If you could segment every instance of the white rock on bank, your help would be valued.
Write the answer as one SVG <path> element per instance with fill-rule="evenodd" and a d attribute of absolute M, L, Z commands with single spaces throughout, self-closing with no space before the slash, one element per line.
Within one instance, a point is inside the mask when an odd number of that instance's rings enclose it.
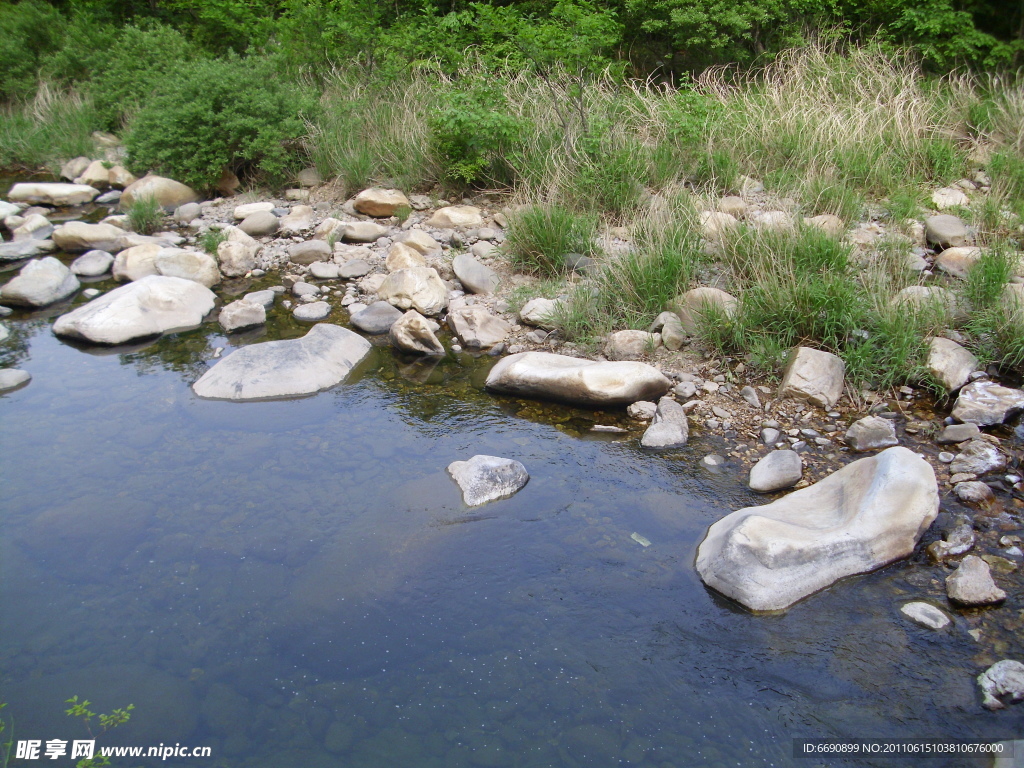
<path fill-rule="evenodd" d="M 875 450 L 882 448 L 887 448 L 898 444 L 895 427 L 891 420 L 885 419 L 878 416 L 868 416 L 858 420 L 851 425 L 845 434 L 844 439 L 850 449 L 857 452 Z"/>
<path fill-rule="evenodd" d="M 168 178 L 152 175 L 148 175 L 131 184 L 125 188 L 120 199 L 121 210 L 126 210 L 132 206 L 136 200 L 144 198 L 154 198 L 165 211 L 170 212 L 187 203 L 200 201 L 201 197 L 196 191 L 181 183 Z"/>
<path fill-rule="evenodd" d="M 434 268 L 425 267 L 414 267 L 396 271 L 387 276 L 377 292 L 380 298 L 403 310 L 414 309 L 424 315 L 437 315 L 448 305 L 448 293 L 447 288 Z"/>
<path fill-rule="evenodd" d="M 334 386 L 344 381 L 354 367 L 369 355 L 371 344 L 359 335 L 343 327 L 327 324 L 317 324 L 302 338 L 252 344 L 236 350 L 217 363 L 192 386 L 196 394 L 204 398 L 242 401 L 292 397 L 311 394 Z"/>
<path fill-rule="evenodd" d="M 790 397 L 804 400 L 825 408 L 833 408 L 841 397 L 844 385 L 845 365 L 841 358 L 824 351 L 806 347 L 798 347 L 791 350 L 789 362 L 785 370 L 778 394 L 779 399 Z"/>
<path fill-rule="evenodd" d="M 688 291 L 675 298 L 669 305 L 669 309 L 677 314 L 683 329 L 689 335 L 695 335 L 704 319 L 721 318 L 728 320 L 734 317 L 738 307 L 738 300 L 729 293 L 716 288 L 703 286 Z"/>
<path fill-rule="evenodd" d="M 0 303 L 15 306 L 43 307 L 66 298 L 75 292 L 80 285 L 76 277 L 64 264 L 54 257 L 46 257 L 42 259 L 30 261 L 21 268 L 19 274 L 0 288 Z"/>
<path fill-rule="evenodd" d="M 392 217 L 402 207 L 412 210 L 407 196 L 399 190 L 394 189 L 368 188 L 357 194 L 353 201 L 353 206 L 356 211 L 365 215 L 380 218 Z"/>
<path fill-rule="evenodd" d="M 120 344 L 136 339 L 198 327 L 207 313 L 213 309 L 215 297 L 212 291 L 196 282 L 174 277 L 151 275 L 115 289 L 58 318 L 53 327 L 55 334 L 100 344 Z"/>
<path fill-rule="evenodd" d="M 465 229 L 482 226 L 483 220 L 480 209 L 474 206 L 463 205 L 440 208 L 426 221 L 426 226 L 438 229 Z"/>
<path fill-rule="evenodd" d="M 961 389 L 951 414 L 957 421 L 974 423 L 980 426 L 988 426 L 1002 423 L 1012 416 L 1024 409 L 1024 391 L 1005 387 L 991 381 L 982 380 L 969 383 Z"/>
<path fill-rule="evenodd" d="M 520 320 L 525 324 L 549 330 L 555 328 L 555 316 L 560 304 L 559 300 L 553 300 L 539 297 L 531 300 L 524 304 L 519 313 Z"/>
<path fill-rule="evenodd" d="M 483 349 L 492 347 L 504 341 L 511 331 L 511 326 L 507 321 L 491 313 L 483 307 L 475 305 L 460 308 L 449 312 L 447 319 L 450 328 L 462 342 L 464 346 L 470 349 Z"/>
<path fill-rule="evenodd" d="M 938 487 L 930 464 L 905 447 L 893 447 L 879 454 L 853 462 L 814 485 L 792 493 L 768 505 L 740 509 L 712 525 L 698 550 L 697 569 L 706 584 L 756 611 L 781 610 L 844 577 L 872 570 L 911 554 L 919 538 L 936 517 L 939 504 Z"/>
<path fill-rule="evenodd" d="M 927 366 L 933 377 L 949 392 L 955 391 L 966 384 L 971 373 L 978 369 L 979 361 L 973 354 L 959 344 L 949 339 L 935 336 L 930 342 Z"/>
<path fill-rule="evenodd" d="M 8 195 L 9 201 L 17 203 L 40 204 L 58 207 L 80 205 L 88 203 L 98 196 L 100 191 L 88 185 L 82 185 L 58 183 L 32 183 L 16 183 L 11 189 Z"/>
<path fill-rule="evenodd" d="M 487 389 L 497 392 L 534 398 L 555 400 L 598 407 L 629 404 L 638 400 L 659 399 L 671 387 L 671 382 L 655 368 L 644 363 L 628 361 L 616 362 L 598 362 L 542 352 L 523 352 L 506 357 L 491 369 L 486 381 Z"/>
<path fill-rule="evenodd" d="M 669 449 L 685 446 L 688 440 L 688 424 L 686 412 L 680 404 L 670 397 L 662 397 L 659 401 L 652 422 L 641 438 L 641 446 L 650 449 Z M 630 408 L 637 404 L 633 403 Z"/>
<path fill-rule="evenodd" d="M 529 475 L 524 465 L 516 460 L 484 455 L 477 455 L 466 461 L 454 461 L 446 468 L 462 491 L 464 501 L 467 506 L 476 506 L 495 500 L 511 496 L 525 486 L 529 479 Z"/>

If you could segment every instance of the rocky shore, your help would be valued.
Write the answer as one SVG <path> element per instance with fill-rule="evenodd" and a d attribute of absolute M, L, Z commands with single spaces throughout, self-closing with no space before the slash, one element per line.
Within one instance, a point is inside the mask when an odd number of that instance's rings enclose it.
<path fill-rule="evenodd" d="M 9 240 L 0 245 L 0 260 L 13 268 L 0 291 L 0 306 L 33 309 L 66 302 L 81 294 L 90 299 L 55 320 L 54 334 L 86 343 L 114 345 L 194 328 L 215 318 L 227 335 L 262 325 L 274 306 L 311 327 L 302 338 L 247 344 L 216 360 L 192 388 L 198 397 L 252 401 L 311 394 L 339 384 L 382 338 L 402 355 L 435 357 L 464 352 L 496 357 L 485 387 L 497 395 L 562 402 L 626 415 L 593 428 L 619 431 L 651 453 L 683 448 L 694 434 L 719 437 L 729 449 L 701 460 L 707 469 L 743 472 L 752 491 L 768 494 L 765 505 L 738 510 L 712 526 L 699 549 L 696 566 L 706 584 L 755 611 L 781 610 L 844 577 L 870 571 L 909 556 L 929 558 L 946 591 L 941 600 L 925 587 L 893 617 L 940 631 L 964 621 L 982 647 L 989 640 L 980 628 L 989 611 L 1013 613 L 1021 575 L 1024 496 L 1021 474 L 1024 391 L 987 369 L 951 334 L 932 339 L 927 368 L 946 390 L 944 399 L 912 386 L 889 392 L 858 391 L 845 380 L 843 360 L 823 350 L 795 346 L 778 384 L 753 373 L 743 361 L 714 355 L 693 341 L 695 326 L 710 309 L 729 315 L 737 300 L 717 287 L 704 286 L 682 293 L 648 329 L 624 329 L 610 334 L 596 351 L 565 342 L 551 318 L 558 299 L 519 300 L 537 279 L 512 271 L 501 249 L 513 209 L 498 195 L 451 201 L 374 187 L 344 200 L 310 168 L 281 198 L 246 194 L 208 200 L 176 181 L 151 175 L 137 181 L 111 163 L 80 157 L 63 168 L 68 182 L 15 184 L 0 209 Z M 984 187 L 984 175 L 933 195 L 934 214 L 917 223 L 912 269 L 943 272 L 955 278 L 980 255 L 963 220 L 941 211 L 964 203 L 968 191 Z M 700 221 L 710 248 L 721 231 L 744 220 L 755 226 L 791 228 L 798 223 L 788 211 L 772 210 L 761 186 L 751 182 L 743 196 L 710 201 Z M 506 468 L 501 457 L 478 456 L 451 471 L 472 505 L 511 494 L 526 484 L 529 467 Z M 978 678 L 986 708 L 1024 697 L 1024 677 L 1005 659 Z M 877 221 L 848 225 L 833 216 L 803 222 L 867 248 L 883 233 Z M 155 200 L 164 211 L 164 230 L 148 235 L 132 232 L 127 209 L 143 197 Z M 30 385 L 31 371 L 0 369 L 0 393 Z M 628 229 L 606 230 L 606 253 L 630 249 Z M 106 276 L 124 284 L 101 294 L 80 282 Z M 1024 277 L 1007 286 L 1007 301 L 1022 301 Z M 570 279 L 577 284 L 588 279 L 585 264 Z M 917 301 L 923 287 L 893 300 Z M 260 285 L 235 299 L 237 285 Z M 0 323 L 0 344 L 9 334 Z"/>

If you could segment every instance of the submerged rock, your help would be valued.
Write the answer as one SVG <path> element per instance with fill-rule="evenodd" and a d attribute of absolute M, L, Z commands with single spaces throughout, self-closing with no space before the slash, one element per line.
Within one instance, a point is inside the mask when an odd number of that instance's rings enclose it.
<path fill-rule="evenodd" d="M 529 475 L 524 465 L 516 460 L 484 455 L 477 455 L 466 461 L 456 461 L 447 466 L 447 470 L 462 490 L 464 502 L 469 506 L 476 506 L 494 500 L 511 496 L 525 486 L 529 479 Z"/>
<path fill-rule="evenodd" d="M 628 404 L 636 401 L 662 397 L 669 389 L 672 383 L 654 367 L 643 363 L 630 361 L 614 362 L 598 362 L 542 352 L 522 352 L 505 358 L 492 368 L 486 380 L 486 388 L 492 391 L 528 397 L 554 400 L 597 407 Z"/>
<path fill-rule="evenodd" d="M 214 293 L 197 282 L 181 278 L 151 275 L 115 289 L 58 318 L 53 327 L 55 334 L 101 344 L 121 344 L 135 339 L 199 327 L 204 316 L 213 309 L 215 301 Z"/>
<path fill-rule="evenodd" d="M 916 623 L 934 630 L 942 629 L 950 624 L 950 619 L 942 610 L 926 602 L 917 601 L 904 604 L 900 609 L 903 614 Z"/>
<path fill-rule="evenodd" d="M 911 554 L 920 536 L 936 518 L 939 504 L 938 489 L 931 465 L 906 448 L 892 447 L 874 456 L 855 461 L 814 485 L 792 493 L 768 505 L 740 509 L 712 525 L 698 550 L 696 568 L 706 584 L 756 611 L 781 610 L 844 577 L 873 570 Z"/>
<path fill-rule="evenodd" d="M 8 195 L 9 200 L 16 203 L 41 204 L 59 207 L 80 205 L 90 202 L 101 192 L 91 186 L 79 184 L 51 183 L 16 183 L 11 189 Z"/>
<path fill-rule="evenodd" d="M 680 404 L 670 397 L 662 397 L 658 402 L 652 423 L 647 429 L 641 439 L 641 446 L 646 448 L 657 449 L 677 448 L 686 445 L 688 438 L 688 424 L 686 412 Z M 632 403 L 631 409 L 638 404 Z"/>
<path fill-rule="evenodd" d="M 371 349 L 370 343 L 356 333 L 342 327 L 328 324 L 317 324 L 304 336 L 298 339 L 263 342 L 237 349 L 206 372 L 193 386 L 194 393 L 203 398 L 241 401 L 291 397 L 311 394 L 334 386 L 343 381 L 355 366 L 367 356 Z"/>

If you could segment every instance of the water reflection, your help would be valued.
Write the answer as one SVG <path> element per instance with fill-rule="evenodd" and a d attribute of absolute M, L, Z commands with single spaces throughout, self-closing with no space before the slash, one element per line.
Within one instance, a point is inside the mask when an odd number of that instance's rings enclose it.
<path fill-rule="evenodd" d="M 213 348 L 257 340 L 228 338 L 212 326 L 110 355 L 89 355 L 52 337 L 46 313 L 15 319 L 22 365 L 34 374 L 31 386 L 0 399 L 2 468 L 0 688 L 24 738 L 83 738 L 80 728 L 63 716 L 63 700 L 76 693 L 104 711 L 133 702 L 132 722 L 103 739 L 117 745 L 175 743 L 211 746 L 217 766 L 707 766 L 820 764 L 792 758 L 792 739 L 799 736 L 1006 737 L 1020 729 L 1018 709 L 996 718 L 977 707 L 975 643 L 962 626 L 936 634 L 894 618 L 920 565 L 910 562 L 841 583 L 779 617 L 754 617 L 705 589 L 692 567 L 696 546 L 710 522 L 753 499 L 733 473 L 706 474 L 699 458 L 722 447 L 700 437 L 683 451 L 653 457 L 636 449 L 636 435 L 588 435 L 593 422 L 631 427 L 619 412 L 603 414 L 484 395 L 478 387 L 490 359 L 454 356 L 419 367 L 382 350 L 345 386 L 302 400 L 243 404 L 198 400 L 188 387 L 209 364 Z M 444 467 L 477 452 L 516 458 L 529 467 L 532 481 L 516 496 L 469 512 Z M 645 549 L 629 537 L 635 531 L 654 543 Z M 305 332 L 285 325 L 268 335 Z"/>

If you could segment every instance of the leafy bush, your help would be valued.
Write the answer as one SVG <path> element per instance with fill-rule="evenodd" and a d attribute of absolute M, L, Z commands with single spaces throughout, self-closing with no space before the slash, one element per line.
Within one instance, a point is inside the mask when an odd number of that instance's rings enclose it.
<path fill-rule="evenodd" d="M 174 75 L 200 54 L 179 31 L 164 25 L 152 23 L 144 26 L 129 25 L 123 28 L 111 48 L 104 53 L 101 65 L 93 75 L 89 88 L 95 103 L 103 118 L 106 129 L 118 130 L 129 116 L 140 107 L 162 80 Z"/>
<path fill-rule="evenodd" d="M 595 217 L 577 214 L 557 205 L 531 206 L 520 211 L 511 218 L 505 243 L 505 248 L 514 266 L 523 271 L 545 275 L 561 274 L 567 272 L 566 255 L 573 253 L 588 255 L 593 253 L 597 222 Z"/>
<path fill-rule="evenodd" d="M 31 97 L 36 87 L 38 69 L 44 57 L 59 49 L 63 39 L 65 24 L 63 16 L 56 8 L 39 0 L 23 0 L 22 2 L 0 4 L 0 71 L 3 75 L 0 79 L 0 103 Z"/>
<path fill-rule="evenodd" d="M 130 124 L 126 142 L 132 167 L 139 172 L 156 171 L 201 189 L 212 188 L 226 166 L 241 174 L 259 174 L 272 184 L 285 178 L 290 168 L 299 163 L 300 139 L 306 131 L 303 116 L 316 107 L 306 91 L 292 83 L 279 81 L 267 59 L 230 57 L 220 60 L 196 61 L 167 75 L 158 82 L 154 93 Z"/>

